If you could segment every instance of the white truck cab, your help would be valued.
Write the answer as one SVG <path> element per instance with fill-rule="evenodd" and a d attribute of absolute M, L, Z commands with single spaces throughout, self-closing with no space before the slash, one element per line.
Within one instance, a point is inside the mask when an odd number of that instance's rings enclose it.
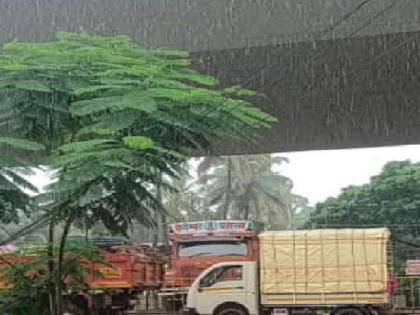
<path fill-rule="evenodd" d="M 194 282 L 190 288 L 188 295 L 186 307 L 189 313 L 204 315 L 258 315 L 259 298 L 258 267 L 256 262 L 222 262 L 214 265 L 201 274 Z"/>

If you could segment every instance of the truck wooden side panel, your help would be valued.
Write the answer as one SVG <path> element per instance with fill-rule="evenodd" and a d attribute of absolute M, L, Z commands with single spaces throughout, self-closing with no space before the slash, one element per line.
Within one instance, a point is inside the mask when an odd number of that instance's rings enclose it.
<path fill-rule="evenodd" d="M 326 304 L 330 305 L 345 304 L 384 304 L 388 302 L 388 296 L 386 292 L 388 281 L 388 268 L 387 246 L 389 235 L 388 229 L 329 229 L 322 230 L 266 232 L 259 235 L 260 243 L 260 278 L 261 300 L 262 304 L 283 305 L 311 305 Z"/>
<path fill-rule="evenodd" d="M 106 266 L 93 262 L 88 262 L 90 269 L 98 271 L 103 275 L 99 277 L 92 275 L 87 275 L 87 282 L 91 288 L 98 289 L 158 289 L 162 285 L 163 279 L 163 261 L 160 257 L 147 256 L 139 250 L 130 250 L 130 251 L 111 253 L 104 253 L 105 260 L 110 265 Z"/>
<path fill-rule="evenodd" d="M 89 272 L 85 275 L 85 280 L 91 289 L 131 289 L 135 290 L 152 289 L 156 289 L 160 288 L 163 282 L 163 259 L 158 255 L 154 249 L 130 247 L 123 247 L 121 248 L 115 248 L 111 251 L 103 251 L 102 255 L 106 261 L 106 265 L 83 259 L 80 260 L 88 270 L 100 272 L 100 276 Z M 0 289 L 6 289 L 11 287 L 4 278 L 4 269 L 10 267 L 6 262 L 17 266 L 22 263 L 38 259 L 38 256 L 1 255 L 3 259 L 0 262 Z"/>
<path fill-rule="evenodd" d="M 91 288 L 97 289 L 101 289 L 124 288 L 132 288 L 134 283 L 131 259 L 130 255 L 124 254 L 109 254 L 104 257 L 109 266 L 105 266 L 94 262 L 88 262 L 90 269 L 99 271 L 102 275 L 101 277 L 96 277 L 91 274 L 87 275 L 86 281 Z"/>

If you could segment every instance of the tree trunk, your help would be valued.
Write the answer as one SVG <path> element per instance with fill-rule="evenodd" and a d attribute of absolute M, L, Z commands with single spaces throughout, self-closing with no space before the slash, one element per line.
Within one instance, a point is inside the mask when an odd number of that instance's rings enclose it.
<path fill-rule="evenodd" d="M 53 217 L 50 220 L 49 226 L 48 239 L 47 251 L 48 265 L 48 270 L 50 282 L 49 283 L 49 300 L 50 314 L 53 315 L 58 315 L 56 311 L 57 310 L 54 281 L 53 281 L 55 273 L 54 254 L 53 248 L 54 244 L 55 221 Z"/>
<path fill-rule="evenodd" d="M 85 221 L 85 243 L 88 244 L 89 240 L 89 228 L 88 219 L 86 216 Z"/>
<path fill-rule="evenodd" d="M 158 203 L 158 206 L 160 211 L 156 212 L 155 219 L 156 226 L 154 230 L 153 241 L 153 245 L 155 246 L 158 244 L 160 231 L 162 228 L 162 223 L 164 214 L 161 212 L 162 208 L 162 194 L 161 187 L 162 189 L 161 180 L 161 173 L 158 171 L 156 175 L 156 199 Z"/>
<path fill-rule="evenodd" d="M 151 230 L 153 234 L 152 237 L 152 242 L 153 246 L 156 246 L 158 244 L 159 238 L 159 226 L 157 222 L 159 221 L 159 213 L 156 212 L 154 218 L 155 223 L 156 223 L 152 228 Z"/>
<path fill-rule="evenodd" d="M 223 209 L 222 217 L 224 220 L 228 219 L 229 209 L 232 191 L 232 162 L 231 158 L 228 158 L 227 173 L 226 193 L 225 203 Z"/>
<path fill-rule="evenodd" d="M 65 223 L 62 235 L 60 241 L 58 255 L 57 267 L 56 274 L 56 299 L 57 311 L 58 315 L 60 315 L 63 313 L 62 292 L 62 283 L 61 281 L 63 270 L 64 257 L 66 241 L 68 235 L 74 218 L 70 214 Z"/>
<path fill-rule="evenodd" d="M 167 232 L 167 218 L 166 214 L 162 214 L 161 219 L 161 223 L 162 231 L 161 229 L 162 236 L 161 234 L 163 244 L 166 245 L 168 245 L 169 244 Z"/>
<path fill-rule="evenodd" d="M 161 214 L 161 223 L 160 221 L 161 227 L 161 238 L 164 245 L 168 245 L 169 243 L 167 236 L 167 216 L 163 209 L 162 190 L 162 173 L 158 171 L 157 178 L 157 200 L 161 209 L 162 213 Z"/>
<path fill-rule="evenodd" d="M 244 220 L 248 220 L 249 218 L 250 206 L 248 202 L 247 201 L 244 205 Z"/>
<path fill-rule="evenodd" d="M 254 198 L 253 201 L 255 209 L 255 221 L 260 222 L 264 221 L 262 219 L 261 221 L 262 214 L 260 212 L 259 200 L 256 198 Z"/>
<path fill-rule="evenodd" d="M 290 230 L 294 230 L 295 228 L 295 214 L 294 210 L 289 207 L 288 208 L 288 229 Z"/>

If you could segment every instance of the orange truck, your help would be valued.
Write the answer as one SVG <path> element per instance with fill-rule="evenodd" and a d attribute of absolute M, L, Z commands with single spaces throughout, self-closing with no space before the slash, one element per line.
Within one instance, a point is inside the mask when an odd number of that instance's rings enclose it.
<path fill-rule="evenodd" d="M 201 272 L 212 265 L 222 262 L 237 261 L 257 261 L 259 253 L 257 235 L 262 229 L 262 225 L 252 221 L 238 220 L 214 220 L 210 221 L 186 222 L 171 224 L 168 230 L 168 238 L 171 244 L 171 252 L 166 269 L 163 288 L 159 291 L 165 302 L 166 308 L 174 310 L 179 309 L 184 303 L 190 286 Z"/>
<path fill-rule="evenodd" d="M 123 248 L 113 248 L 117 252 L 104 252 L 105 261 L 110 265 L 106 266 L 93 262 L 88 262 L 89 269 L 98 270 L 102 276 L 98 277 L 90 274 L 86 276 L 86 281 L 92 289 L 127 289 L 139 291 L 157 289 L 162 286 L 164 273 L 163 258 L 158 255 L 153 251 L 148 248 L 125 247 Z"/>
<path fill-rule="evenodd" d="M 96 270 L 100 272 L 102 276 L 96 276 L 92 274 L 86 274 L 85 279 L 90 288 L 89 292 L 75 292 L 67 295 L 65 300 L 77 305 L 90 303 L 79 303 L 81 298 L 83 300 L 89 299 L 94 308 L 100 309 L 105 300 L 105 293 L 110 296 L 114 312 L 130 309 L 133 305 L 137 294 L 149 290 L 157 290 L 162 286 L 164 274 L 164 257 L 154 248 L 147 246 L 133 246 L 125 243 L 117 239 L 95 239 L 90 241 L 90 243 L 102 249 L 102 254 L 106 262 L 106 265 L 91 261 L 83 261 L 83 263 L 89 270 Z M 10 264 L 16 265 L 36 259 L 37 256 L 21 256 L 8 254 L 2 256 L 0 263 L 0 270 Z M 83 314 L 84 310 L 80 310 L 72 304 L 72 310 L 67 313 L 76 315 Z M 0 280 L 0 289 L 7 289 L 11 286 L 4 280 Z"/>

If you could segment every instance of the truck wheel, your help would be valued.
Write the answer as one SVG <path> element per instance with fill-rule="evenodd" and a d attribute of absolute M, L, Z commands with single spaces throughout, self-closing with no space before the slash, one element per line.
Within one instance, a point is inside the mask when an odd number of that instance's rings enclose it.
<path fill-rule="evenodd" d="M 247 315 L 247 311 L 242 307 L 238 305 L 228 305 L 230 306 L 225 306 L 220 308 L 215 311 L 215 315 Z"/>
<path fill-rule="evenodd" d="M 337 309 L 332 312 L 332 315 L 365 315 L 365 313 L 363 310 L 356 308 L 340 308 L 342 309 Z"/>

